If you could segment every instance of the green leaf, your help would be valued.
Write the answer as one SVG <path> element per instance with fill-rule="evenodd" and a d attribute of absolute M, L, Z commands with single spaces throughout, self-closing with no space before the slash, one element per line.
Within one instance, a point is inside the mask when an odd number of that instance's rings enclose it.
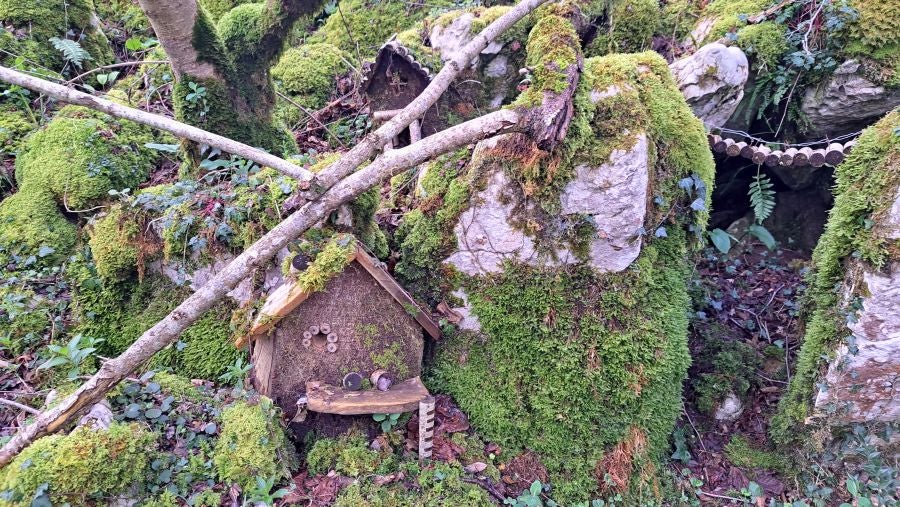
<path fill-rule="evenodd" d="M 52 247 L 46 246 L 41 246 L 38 251 L 38 256 L 42 258 L 52 254 L 56 251 Z"/>
<path fill-rule="evenodd" d="M 125 46 L 127 50 L 132 51 L 137 51 L 143 49 L 143 43 L 140 38 L 136 37 L 132 37 L 125 41 Z"/>
<path fill-rule="evenodd" d="M 719 227 L 708 232 L 708 236 L 713 244 L 721 253 L 726 254 L 728 253 L 731 247 L 731 236 Z"/>
<path fill-rule="evenodd" d="M 776 245 L 776 240 L 771 234 L 764 226 L 757 224 L 753 224 L 748 227 L 748 233 L 752 235 L 758 239 L 769 249 L 773 249 Z"/>
<path fill-rule="evenodd" d="M 154 419 L 158 418 L 162 415 L 162 411 L 160 409 L 156 408 L 152 408 L 147 410 L 146 410 L 144 414 L 146 418 L 150 419 Z"/>
<path fill-rule="evenodd" d="M 542 485 L 540 481 L 536 480 L 531 484 L 531 485 L 529 489 L 532 495 L 536 496 L 540 493 L 542 489 Z"/>
<path fill-rule="evenodd" d="M 387 415 L 385 414 L 375 414 L 372 416 L 374 421 L 379 422 L 384 421 L 387 417 Z"/>
<path fill-rule="evenodd" d="M 147 143 L 144 145 L 146 148 L 171 153 L 177 153 L 179 145 L 173 144 L 151 143 Z"/>
<path fill-rule="evenodd" d="M 38 369 L 46 369 L 58 366 L 69 363 L 69 360 L 65 357 L 55 357 L 38 366 Z"/>

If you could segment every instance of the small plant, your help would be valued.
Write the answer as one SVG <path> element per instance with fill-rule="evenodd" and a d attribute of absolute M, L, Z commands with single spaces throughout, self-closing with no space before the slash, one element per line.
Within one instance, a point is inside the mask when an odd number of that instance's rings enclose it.
<path fill-rule="evenodd" d="M 229 366 L 226 372 L 219 377 L 219 380 L 225 383 L 233 383 L 235 389 L 245 390 L 245 380 L 247 373 L 251 370 L 252 365 L 248 363 L 245 365 L 242 358 L 236 359 L 234 364 Z"/>
<path fill-rule="evenodd" d="M 190 103 L 195 107 L 200 118 L 204 118 L 209 111 L 209 106 L 206 99 L 207 91 L 205 87 L 189 81 L 188 86 L 191 91 L 185 95 L 185 100 Z"/>
<path fill-rule="evenodd" d="M 51 37 L 49 40 L 55 49 L 63 54 L 64 59 L 69 63 L 80 69 L 85 61 L 91 60 L 91 55 L 76 41 L 68 39 L 63 39 L 56 37 Z"/>
<path fill-rule="evenodd" d="M 75 379 L 81 374 L 82 364 L 95 350 L 97 346 L 105 340 L 101 339 L 84 337 L 80 334 L 76 334 L 65 346 L 50 344 L 48 348 L 50 352 L 50 358 L 38 367 L 38 369 L 47 369 L 61 366 L 69 368 L 67 375 L 68 380 Z"/>
<path fill-rule="evenodd" d="M 558 503 L 548 498 L 543 498 L 542 494 L 547 487 L 538 480 L 536 480 L 530 485 L 529 489 L 525 490 L 515 499 L 507 497 L 504 501 L 504 505 L 510 505 L 516 507 L 557 507 Z"/>
<path fill-rule="evenodd" d="M 392 430 L 397 424 L 399 419 L 402 414 L 397 413 L 395 414 L 373 414 L 373 420 L 380 423 L 382 431 L 386 433 Z"/>
<path fill-rule="evenodd" d="M 762 224 L 772 213 L 775 207 L 775 191 L 772 189 L 773 185 L 768 176 L 760 173 L 760 169 L 758 166 L 756 175 L 750 185 L 748 192 L 755 219 L 754 223 L 748 227 L 747 232 L 761 241 L 770 249 L 774 248 L 775 244 L 775 240 L 771 234 Z"/>
<path fill-rule="evenodd" d="M 273 492 L 275 478 L 266 479 L 257 475 L 256 483 L 252 488 L 248 490 L 242 506 L 273 506 L 276 500 L 282 498 L 291 492 L 286 488 L 280 488 Z"/>

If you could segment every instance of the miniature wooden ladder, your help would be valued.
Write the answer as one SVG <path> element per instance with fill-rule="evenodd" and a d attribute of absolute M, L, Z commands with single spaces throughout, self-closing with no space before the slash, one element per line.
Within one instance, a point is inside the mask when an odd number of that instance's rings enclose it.
<path fill-rule="evenodd" d="M 420 461 L 430 458 L 432 454 L 435 420 L 435 398 L 429 395 L 419 403 L 419 440 L 418 449 Z"/>

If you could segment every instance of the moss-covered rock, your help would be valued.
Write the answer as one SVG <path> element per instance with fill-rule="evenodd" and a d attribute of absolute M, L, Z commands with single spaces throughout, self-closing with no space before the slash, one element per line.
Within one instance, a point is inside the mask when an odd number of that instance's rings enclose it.
<path fill-rule="evenodd" d="M 709 29 L 702 41 L 697 41 L 701 43 L 715 41 L 747 25 L 747 17 L 754 15 L 765 9 L 771 4 L 771 0 L 713 0 L 703 11 L 703 15 L 708 21 L 702 23 L 709 23 Z"/>
<path fill-rule="evenodd" d="M 47 495 L 52 504 L 87 505 L 112 495 L 126 492 L 129 488 L 144 481 L 155 444 L 155 435 L 144 430 L 139 425 L 114 423 L 106 430 L 97 430 L 85 427 L 78 428 L 68 435 L 53 435 L 41 438 L 28 447 L 11 463 L 0 471 L 0 491 L 5 492 L 0 498 L 0 505 L 13 505 L 30 504 L 40 490 Z"/>
<path fill-rule="evenodd" d="M 0 40 L 0 49 L 4 50 L 3 61 L 19 56 L 25 57 L 25 67 L 37 66 L 44 71 L 48 69 L 58 72 L 77 72 L 83 68 L 91 68 L 111 63 L 114 57 L 109 42 L 101 30 L 95 13 L 94 2 L 90 0 L 47 1 L 43 0 L 2 0 L 0 4 L 0 18 L 5 26 L 11 26 L 15 29 L 11 31 L 4 30 Z M 80 67 L 64 60 L 63 54 L 50 43 L 51 38 L 69 38 L 70 34 L 76 34 L 79 45 L 90 55 L 90 59 L 82 63 Z"/>
<path fill-rule="evenodd" d="M 297 458 L 294 450 L 279 424 L 278 408 L 268 398 L 260 397 L 257 404 L 241 401 L 223 409 L 221 419 L 221 434 L 216 444 L 213 460 L 219 479 L 227 483 L 236 483 L 247 489 L 256 483 L 256 477 L 271 478 L 291 478 L 290 472 L 297 468 Z"/>
<path fill-rule="evenodd" d="M 847 327 L 859 304 L 859 298 L 867 295 L 865 283 L 850 283 L 859 277 L 860 271 L 881 272 L 900 259 L 900 248 L 895 236 L 892 240 L 881 224 L 894 205 L 900 185 L 900 137 L 896 134 L 900 126 L 900 111 L 895 110 L 873 126 L 864 131 L 850 155 L 835 171 L 835 203 L 825 229 L 813 254 L 813 268 L 809 275 L 809 288 L 805 295 L 807 319 L 803 343 L 795 365 L 788 393 L 782 398 L 771 428 L 772 436 L 781 443 L 795 442 L 803 433 L 796 430 L 812 414 L 813 400 L 826 365 L 843 339 L 850 333 Z"/>
<path fill-rule="evenodd" d="M 599 27 L 598 33 L 585 51 L 588 56 L 599 56 L 611 53 L 626 53 L 637 52 L 649 49 L 651 38 L 656 33 L 662 19 L 661 10 L 659 2 L 652 0 L 619 0 L 612 2 L 607 13 L 606 23 Z"/>
<path fill-rule="evenodd" d="M 281 87 L 295 101 L 308 108 L 317 109 L 323 106 L 329 97 L 334 86 L 335 77 L 349 70 L 344 52 L 329 43 L 313 43 L 290 49 L 283 54 L 277 65 L 272 68 L 272 76 Z"/>
<path fill-rule="evenodd" d="M 133 188 L 146 179 L 158 153 L 143 146 L 154 139 L 147 128 L 78 106 L 67 106 L 44 128 L 28 137 L 22 145 L 16 160 L 16 179 L 19 188 L 17 193 L 0 203 L 0 258 L 37 255 L 42 259 L 53 260 L 68 254 L 75 242 L 76 229 L 63 215 L 61 209 L 73 213 L 82 212 L 100 203 L 112 189 Z"/>
<path fill-rule="evenodd" d="M 874 63 L 872 75 L 874 80 L 892 87 L 900 87 L 900 1 L 896 0 L 877 1 L 873 0 L 851 0 L 850 4 L 859 15 L 850 28 L 850 37 L 845 49 L 848 56 L 859 58 Z"/>
<path fill-rule="evenodd" d="M 714 166 L 702 126 L 687 107 L 662 58 L 650 52 L 586 59 L 575 103 L 575 115 L 567 136 L 555 157 L 531 159 L 529 152 L 513 152 L 500 142 L 487 149 L 479 147 L 468 166 L 432 164 L 423 183 L 429 193 L 397 233 L 403 255 L 396 271 L 413 291 L 435 303 L 445 298 L 453 306 L 463 306 L 480 322 L 480 331 L 456 333 L 441 344 L 429 382 L 433 388 L 451 393 L 479 431 L 508 449 L 534 449 L 551 472 L 555 499 L 568 504 L 589 499 L 603 484 L 603 477 L 613 466 L 625 467 L 614 471 L 634 478 L 632 484 L 617 484 L 620 489 L 641 490 L 668 444 L 670 430 L 681 409 L 681 384 L 690 361 L 687 350 L 689 247 L 705 226 Z M 591 166 L 629 154 L 644 135 L 647 142 L 648 206 L 638 227 L 647 231 L 637 257 L 621 271 L 596 272 L 579 252 L 579 244 L 599 240 L 589 217 L 560 215 L 560 198 L 579 173 L 575 167 Z M 462 229 L 471 222 L 457 218 L 469 208 L 481 205 L 486 177 L 501 171 L 516 182 L 504 196 L 514 209 L 509 226 L 533 243 L 538 262 L 511 260 L 488 274 L 466 275 L 453 269 L 453 257 Z M 578 259 L 565 265 L 553 260 L 553 252 L 565 247 Z M 607 460 L 614 448 L 628 454 L 622 465 Z M 636 237 L 640 230 L 614 232 Z"/>
<path fill-rule="evenodd" d="M 4 107 L 0 112 L 0 155 L 8 155 L 15 154 L 23 142 L 26 135 L 37 127 L 30 117 L 23 111 L 19 109 L 8 107 Z"/>
<path fill-rule="evenodd" d="M 789 47 L 786 40 L 784 26 L 773 22 L 765 22 L 746 26 L 737 31 L 737 45 L 755 59 L 754 64 L 757 71 L 771 71 L 775 70 L 782 57 Z"/>
<path fill-rule="evenodd" d="M 118 205 L 113 207 L 103 216 L 96 220 L 90 232 L 89 243 L 98 274 L 102 277 L 109 280 L 116 280 L 128 277 L 136 270 L 139 258 L 141 254 L 135 241 L 140 232 L 139 226 L 129 211 Z"/>
<path fill-rule="evenodd" d="M 248 2 L 251 0 L 201 0 L 199 3 L 207 12 L 213 21 L 218 21 L 223 16 L 237 6 Z"/>

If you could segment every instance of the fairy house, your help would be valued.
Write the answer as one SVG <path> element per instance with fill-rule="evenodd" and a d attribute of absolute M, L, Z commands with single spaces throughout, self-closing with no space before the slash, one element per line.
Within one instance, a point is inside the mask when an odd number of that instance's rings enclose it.
<path fill-rule="evenodd" d="M 257 391 L 273 399 L 283 410 L 286 416 L 297 421 L 301 411 L 345 415 L 405 412 L 415 410 L 428 393 L 419 379 L 426 336 L 437 339 L 440 329 L 398 283 L 352 236 L 346 235 L 331 245 L 330 253 L 321 253 L 303 270 L 297 272 L 268 296 L 249 332 L 238 341 L 239 347 L 250 342 L 253 367 L 252 381 Z M 389 372 L 395 382 L 389 390 L 381 391 L 366 383 L 346 388 L 344 383 L 348 375 L 358 374 L 357 379 L 368 379 L 376 370 Z M 304 273 L 327 271 L 327 280 L 311 289 Z"/>
<path fill-rule="evenodd" d="M 418 62 L 410 49 L 402 45 L 396 38 L 392 38 L 380 48 L 375 61 L 366 64 L 362 88 L 369 102 L 374 121 L 381 122 L 391 119 L 394 113 L 404 108 L 428 86 L 432 77 L 430 69 Z M 447 126 L 441 116 L 441 110 L 447 109 L 447 98 L 443 97 L 428 110 L 423 117 L 415 122 L 410 129 L 406 129 L 394 140 L 393 147 L 398 148 L 404 146 L 442 130 Z"/>

